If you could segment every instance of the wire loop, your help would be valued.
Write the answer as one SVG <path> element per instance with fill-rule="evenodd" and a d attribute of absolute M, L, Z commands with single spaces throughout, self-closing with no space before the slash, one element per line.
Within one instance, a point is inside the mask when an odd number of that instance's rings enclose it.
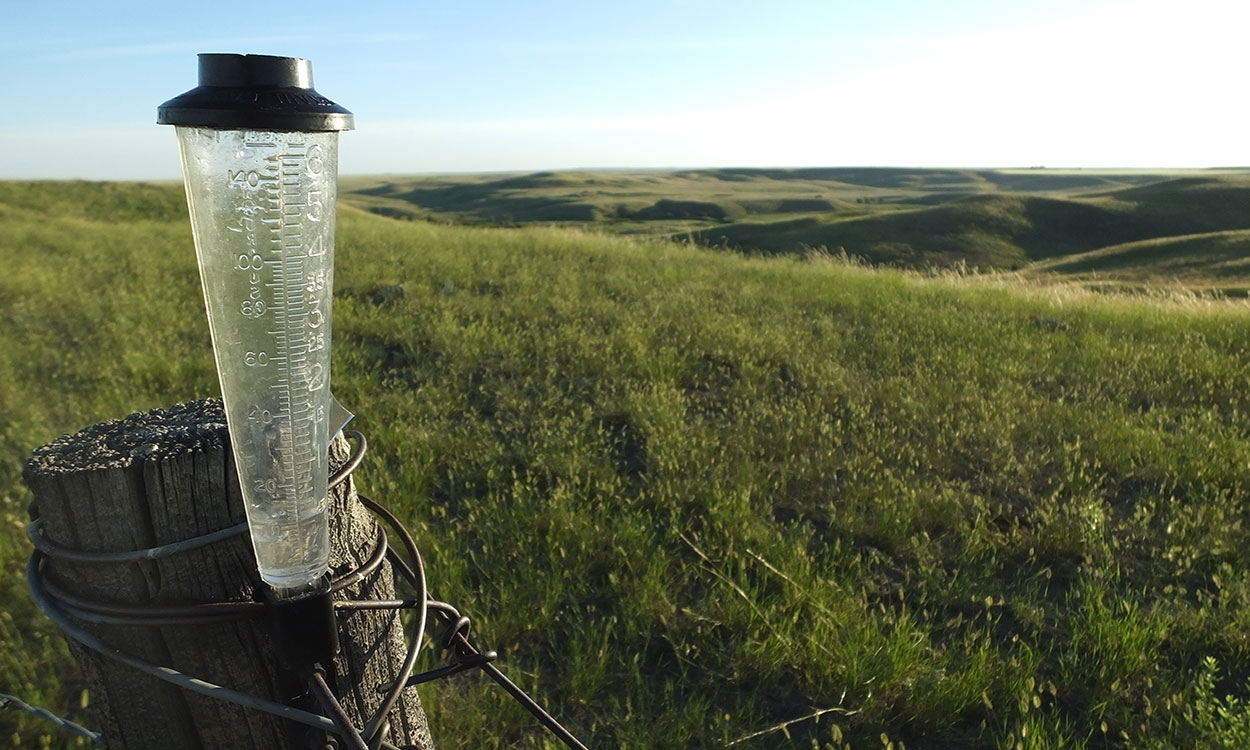
<path fill-rule="evenodd" d="M 159 559 L 208 546 L 247 532 L 246 523 L 178 542 L 139 550 L 111 552 L 87 552 L 66 548 L 43 535 L 43 520 L 36 517 L 26 530 L 34 549 L 26 567 L 27 582 L 36 605 L 70 638 L 91 649 L 149 675 L 194 692 L 292 720 L 341 738 L 354 750 L 406 750 L 383 740 L 390 725 L 388 716 L 406 688 L 480 667 L 571 749 L 586 750 L 585 746 L 555 719 L 494 666 L 496 651 L 480 652 L 470 641 L 471 621 L 450 604 L 431 598 L 427 589 L 423 562 L 413 537 L 391 510 L 360 494 L 357 498 L 397 534 L 405 554 L 389 546 L 385 529 L 379 523 L 373 551 L 363 564 L 332 579 L 331 592 L 338 593 L 363 581 L 389 560 L 400 576 L 414 589 L 416 596 L 408 599 L 335 601 L 335 610 L 414 610 L 417 614 L 417 626 L 395 680 L 377 689 L 386 696 L 362 729 L 351 726 L 320 669 L 306 675 L 310 689 L 330 716 L 316 714 L 201 680 L 165 666 L 155 665 L 107 646 L 101 639 L 75 622 L 128 626 L 196 625 L 249 619 L 264 615 L 266 605 L 261 601 L 226 601 L 157 605 L 137 605 L 95 600 L 68 592 L 45 578 L 43 565 L 47 559 L 87 563 L 124 563 Z M 447 665 L 414 675 L 413 671 L 431 611 L 443 625 L 440 647 L 447 655 Z M 361 462 L 368 446 L 364 435 L 354 430 L 343 430 L 358 446 L 329 479 L 331 489 L 346 481 Z"/>

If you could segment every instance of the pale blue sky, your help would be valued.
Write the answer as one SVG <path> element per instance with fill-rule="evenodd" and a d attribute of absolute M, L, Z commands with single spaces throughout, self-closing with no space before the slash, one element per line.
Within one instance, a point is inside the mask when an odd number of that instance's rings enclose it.
<path fill-rule="evenodd" d="M 356 112 L 358 130 L 343 135 L 341 172 L 351 174 L 617 167 L 890 165 L 897 166 L 1206 167 L 1250 164 L 1250 104 L 1244 36 L 1250 8 L 1243 0 L 1005 0 L 712 1 L 574 2 L 284 2 L 140 3 L 7 0 L 0 8 L 0 101 L 7 116 L 0 132 L 0 177 L 177 178 L 180 174 L 172 128 L 154 125 L 157 104 L 195 85 L 197 52 L 236 52 L 299 56 L 312 59 L 317 89 Z"/>

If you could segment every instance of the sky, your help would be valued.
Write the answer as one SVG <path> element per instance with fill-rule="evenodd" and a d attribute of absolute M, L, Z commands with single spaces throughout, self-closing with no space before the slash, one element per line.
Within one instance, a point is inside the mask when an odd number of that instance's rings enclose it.
<path fill-rule="evenodd" d="M 0 178 L 179 179 L 180 171 L 173 127 L 155 125 L 156 105 L 196 85 L 197 52 L 257 53 L 309 58 L 317 90 L 355 113 L 357 130 L 341 135 L 340 174 L 396 174 L 594 168 L 861 166 L 1116 168 L 1200 168 L 1250 165 L 1250 54 L 1244 52 L 1250 5 L 1243 0 L 855 0 L 756 0 L 454 2 L 369 0 L 350 2 L 76 2 L 4 0 L 0 19 Z"/>

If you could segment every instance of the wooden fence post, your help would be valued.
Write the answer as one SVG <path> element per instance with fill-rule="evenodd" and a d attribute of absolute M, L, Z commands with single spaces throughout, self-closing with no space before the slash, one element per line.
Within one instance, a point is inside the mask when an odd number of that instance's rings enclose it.
<path fill-rule="evenodd" d="M 23 474 L 33 493 L 32 514 L 40 518 L 42 536 L 61 547 L 84 552 L 113 552 L 146 549 L 193 538 L 238 524 L 245 519 L 220 401 L 202 400 L 94 425 L 35 450 Z M 170 748 L 303 750 L 289 720 L 191 692 L 156 679 L 70 641 L 88 682 L 94 729 L 103 733 L 108 750 L 166 750 Z M 244 533 L 168 557 L 120 563 L 89 563 L 49 558 L 44 562 L 43 579 L 71 595 L 123 605 L 177 605 L 224 601 L 253 601 L 259 582 L 249 538 Z M 266 618 L 143 627 L 74 621 L 113 648 L 152 663 L 272 701 L 283 701 L 283 689 Z M 334 690 L 355 725 L 362 726 L 383 699 L 379 687 L 393 680 L 405 653 L 403 630 L 395 610 L 340 610 L 337 614 L 342 649 L 335 663 Z M 375 551 L 377 527 L 374 517 L 360 504 L 350 478 L 331 493 L 331 573 L 354 569 Z M 424 713 L 414 688 L 407 688 L 391 713 L 388 742 L 427 750 L 433 747 Z M 390 563 L 335 596 L 338 599 L 395 599 Z M 332 467 L 346 462 L 350 447 L 341 435 L 331 447 Z"/>

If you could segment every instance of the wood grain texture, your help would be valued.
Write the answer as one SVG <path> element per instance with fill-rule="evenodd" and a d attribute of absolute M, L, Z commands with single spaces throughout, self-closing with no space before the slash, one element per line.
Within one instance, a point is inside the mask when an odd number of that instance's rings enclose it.
<path fill-rule="evenodd" d="M 43 535 L 59 545 L 80 551 L 109 552 L 142 549 L 192 538 L 240 523 L 245 518 L 220 401 L 203 400 L 90 426 L 36 450 L 25 466 L 24 476 L 35 498 L 32 508 L 43 521 Z M 121 665 L 70 641 L 88 681 L 95 728 L 103 733 L 109 750 L 304 748 L 287 721 L 233 704 L 190 693 Z M 244 534 L 176 555 L 142 562 L 86 564 L 52 559 L 45 566 L 47 579 L 76 595 L 121 604 L 177 604 L 254 600 L 260 584 L 249 539 Z M 268 621 L 263 618 L 226 623 L 150 627 L 80 624 L 118 650 L 196 677 L 272 700 L 292 699 L 277 665 Z M 332 682 L 349 716 L 360 727 L 382 700 L 377 687 L 392 681 L 404 654 L 404 636 L 397 613 L 385 611 L 339 612 L 338 621 L 342 645 Z M 351 478 L 331 492 L 331 573 L 353 570 L 375 550 L 377 522 L 358 500 Z M 390 742 L 432 749 L 427 722 L 415 690 L 408 689 L 391 714 Z M 395 598 L 391 567 L 387 564 L 336 598 Z M 342 465 L 351 451 L 341 434 L 331 445 L 331 466 Z"/>

